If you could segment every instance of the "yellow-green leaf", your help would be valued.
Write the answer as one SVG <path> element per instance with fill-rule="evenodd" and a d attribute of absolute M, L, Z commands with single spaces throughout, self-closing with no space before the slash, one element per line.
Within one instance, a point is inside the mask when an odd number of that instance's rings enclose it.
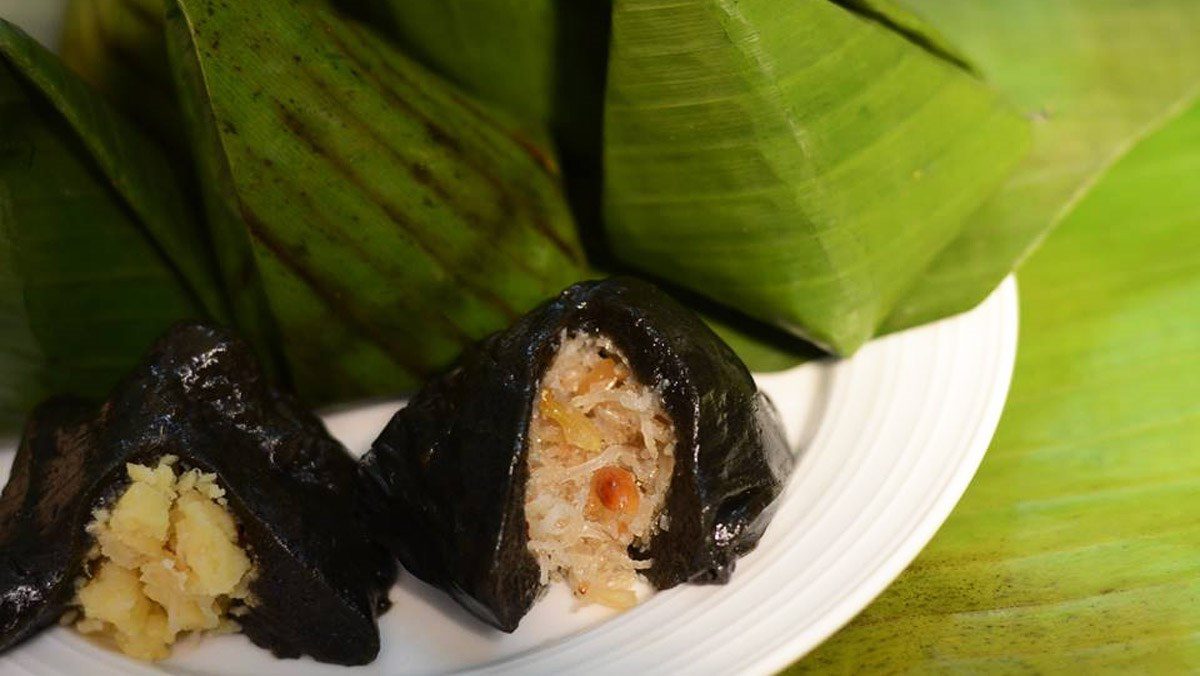
<path fill-rule="evenodd" d="M 204 250 L 186 251 L 191 222 L 164 159 L 121 118 L 92 95 L 50 55 L 9 24 L 0 21 L 0 428 L 10 429 L 43 397 L 64 391 L 87 396 L 101 396 L 139 359 L 147 344 L 175 320 L 219 314 L 221 305 L 215 277 L 204 277 Z M 184 256 L 176 266 L 172 253 Z M 201 299 L 215 303 L 207 310 Z"/>
<path fill-rule="evenodd" d="M 849 354 L 872 336 L 902 296 L 1022 157 L 1028 126 L 997 95 L 958 64 L 872 18 L 824 0 L 785 2 L 714 0 L 616 0 L 614 7 L 604 131 L 605 218 L 609 244 L 620 260 L 795 333 L 836 352 Z"/>
<path fill-rule="evenodd" d="M 950 61 L 970 70 L 975 70 L 967 57 L 939 31 L 919 16 L 900 4 L 898 0 L 831 0 L 870 20 L 878 22 L 904 36 L 912 42 Z"/>
<path fill-rule="evenodd" d="M 902 0 L 954 41 L 988 79 L 1033 121 L 1033 150 L 1003 186 L 968 219 L 969 227 L 946 250 L 889 316 L 885 330 L 900 329 L 966 309 L 981 301 L 1071 209 L 1110 165 L 1138 141 L 1195 100 L 1200 84 L 1200 3 L 1183 0 Z"/>
<path fill-rule="evenodd" d="M 1021 337 L 1013 385 L 998 432 L 974 482 L 940 533 L 897 582 L 846 628 L 797 665 L 796 673 L 930 672 L 941 673 L 1186 673 L 1200 665 L 1200 410 L 1200 189 L 1200 109 L 1198 105 L 1128 153 L 1097 185 L 1020 271 Z"/>

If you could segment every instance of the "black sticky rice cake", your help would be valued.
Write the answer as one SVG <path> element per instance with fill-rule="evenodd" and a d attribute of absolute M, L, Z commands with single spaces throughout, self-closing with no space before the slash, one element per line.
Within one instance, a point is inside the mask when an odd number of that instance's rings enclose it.
<path fill-rule="evenodd" d="M 563 342 L 575 336 L 594 336 L 613 347 L 635 378 L 655 393 L 673 426 L 673 465 L 663 507 L 665 528 L 657 528 L 642 546 L 631 548 L 630 558 L 648 561 L 641 573 L 660 590 L 686 582 L 723 583 L 729 579 L 737 558 L 754 547 L 765 530 L 793 461 L 772 404 L 759 392 L 743 363 L 700 319 L 651 284 L 629 277 L 577 284 L 471 350 L 453 370 L 427 384 L 390 422 L 361 464 L 371 526 L 410 572 L 445 591 L 477 617 L 504 631 L 513 631 L 536 599 L 547 578 L 532 552 L 525 511 L 531 419 L 538 412 L 541 383 Z"/>
<path fill-rule="evenodd" d="M 107 505 L 127 486 L 126 463 L 151 465 L 164 456 L 175 456 L 181 465 L 215 475 L 259 573 L 248 585 L 255 602 L 236 620 L 250 640 L 280 657 L 310 656 L 316 660 L 348 665 L 371 662 L 380 648 L 375 616 L 386 607 L 386 595 L 396 576 L 395 560 L 369 538 L 355 517 L 356 463 L 318 420 L 287 395 L 268 386 L 247 345 L 220 330 L 192 323 L 175 327 L 152 347 L 143 364 L 125 379 L 102 405 L 62 397 L 42 404 L 30 418 L 0 502 L 0 651 L 8 648 L 59 618 L 72 602 L 94 539 L 85 531 L 97 508 Z"/>

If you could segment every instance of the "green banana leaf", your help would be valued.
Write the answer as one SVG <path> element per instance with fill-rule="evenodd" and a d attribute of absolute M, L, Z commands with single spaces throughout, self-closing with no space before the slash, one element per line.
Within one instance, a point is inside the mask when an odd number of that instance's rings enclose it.
<path fill-rule="evenodd" d="M 905 328 L 972 307 L 997 285 L 1075 205 L 1108 167 L 1135 143 L 1195 100 L 1200 82 L 1200 4 L 1189 0 L 901 0 L 943 32 L 1033 121 L 1033 150 L 1003 187 L 968 219 L 969 227 L 941 255 L 916 286 L 905 295 L 885 324 L 885 332 Z"/>
<path fill-rule="evenodd" d="M 966 69 L 974 71 L 974 67 L 966 56 L 941 33 L 918 15 L 895 0 L 831 0 L 865 18 L 883 25 L 905 37 L 915 44 Z"/>
<path fill-rule="evenodd" d="M 873 335 L 901 297 L 1022 157 L 1028 125 L 960 64 L 922 46 L 875 19 L 825 1 L 728 3 L 715 0 L 617 0 L 614 5 L 604 127 L 605 219 L 609 243 L 620 260 L 795 333 L 839 354 L 850 354 Z"/>
<path fill-rule="evenodd" d="M 19 29 L 0 19 L 0 55 L 41 93 L 76 134 L 112 184 L 137 217 L 149 236 L 178 270 L 190 289 L 209 313 L 219 318 L 225 317 L 225 301 L 216 280 L 215 267 L 202 227 L 193 216 L 183 188 L 184 178 L 156 145 L 136 131 L 125 118 L 97 98 L 87 85 L 65 68 L 57 58 Z"/>
<path fill-rule="evenodd" d="M 552 160 L 535 143 L 359 25 L 300 0 L 237 3 L 210 0 L 176 0 L 167 9 L 167 43 L 204 187 L 209 217 L 228 284 L 274 321 L 294 384 L 312 402 L 400 392 L 447 365 L 466 347 L 584 275 L 583 258 Z M 271 325 L 255 333 L 270 339 Z"/>
<path fill-rule="evenodd" d="M 551 129 L 568 152 L 596 154 L 599 140 L 611 0 L 439 0 L 435 2 L 413 2 L 409 0 L 342 0 L 343 7 L 387 27 L 389 33 L 408 54 L 472 93 L 510 111 L 530 130 Z"/>
<path fill-rule="evenodd" d="M 600 132 L 611 0 L 445 0 L 441 2 L 411 2 L 404 0 L 342 0 L 343 8 L 388 28 L 389 34 L 411 55 L 473 93 L 509 109 L 531 129 L 551 128 L 555 133 L 576 218 L 591 253 L 610 269 L 621 269 L 606 254 L 600 218 Z M 792 366 L 819 353 L 809 344 L 747 316 L 692 296 L 689 300 L 755 370 L 775 370 Z M 942 36 L 906 9 L 888 0 L 844 0 L 839 4 L 958 64 L 966 61 Z"/>
<path fill-rule="evenodd" d="M 54 392 L 101 395 L 134 364 L 148 343 L 174 321 L 195 316 L 224 317 L 224 302 L 205 245 L 174 179 L 174 171 L 159 150 L 92 93 L 55 58 L 14 26 L 0 20 L 0 209 L 0 427 L 11 429 L 37 400 Z"/>
<path fill-rule="evenodd" d="M 380 22 L 411 56 L 481 97 L 495 102 L 535 126 L 547 124 L 553 112 L 557 65 L 555 61 L 556 17 L 559 3 L 555 0 L 452 0 L 437 2 L 408 2 L 401 0 L 361 0 L 350 8 Z"/>
<path fill-rule="evenodd" d="M 953 39 L 978 69 L 1033 121 L 1034 148 L 1002 188 L 967 219 L 967 228 L 940 255 L 918 283 L 904 295 L 880 331 L 899 330 L 968 309 L 985 297 L 1072 209 L 1113 162 L 1195 99 L 1200 88 L 1200 44 L 1192 38 L 1200 29 L 1200 5 L 1178 0 L 1154 0 L 1147 2 L 1044 0 L 993 2 L 971 1 L 901 0 L 942 31 L 919 28 L 925 40 L 946 45 Z M 759 369 L 799 362 L 795 347 L 778 337 L 763 333 L 751 338 L 735 336 Z M 845 0 L 846 5 L 868 5 L 900 25 L 911 21 L 878 0 Z"/>
<path fill-rule="evenodd" d="M 63 61 L 85 81 L 107 98 L 110 104 L 122 111 L 177 156 L 186 156 L 185 134 L 168 64 L 162 25 L 162 0 L 71 0 L 65 10 L 61 43 L 59 53 Z"/>
<path fill-rule="evenodd" d="M 854 621 L 799 664 L 792 673 L 934 672 L 939 673 L 1187 673 L 1200 664 L 1200 417 L 1200 211 L 1200 106 L 1196 106 L 1136 147 L 1105 176 L 1020 271 L 1021 335 L 1014 381 L 999 430 L 975 480 L 943 529 L 899 580 Z"/>
<path fill-rule="evenodd" d="M 533 128 L 555 128 L 560 139 L 577 152 L 598 150 L 599 118 L 602 108 L 612 0 L 441 0 L 437 2 L 413 2 L 409 0 L 342 0 L 340 5 L 350 12 L 382 25 L 411 56 L 475 94 L 509 110 Z M 890 0 L 832 0 L 907 36 L 917 43 L 966 66 L 965 58 L 931 27 L 907 9 Z"/>

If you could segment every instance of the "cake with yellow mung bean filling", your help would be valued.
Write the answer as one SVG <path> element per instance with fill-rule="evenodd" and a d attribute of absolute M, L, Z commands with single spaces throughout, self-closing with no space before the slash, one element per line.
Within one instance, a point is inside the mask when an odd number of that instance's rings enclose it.
<path fill-rule="evenodd" d="M 0 502 L 0 650 L 7 649 L 44 627 L 61 621 L 134 657 L 150 660 L 167 658 L 175 641 L 187 634 L 238 631 L 278 657 L 308 656 L 320 661 L 350 665 L 373 661 L 380 647 L 375 617 L 387 607 L 387 593 L 397 574 L 394 560 L 370 538 L 358 519 L 356 461 L 328 433 L 319 420 L 266 381 L 249 347 L 225 331 L 201 324 L 182 324 L 169 331 L 102 404 L 62 397 L 45 402 L 31 414 Z"/>

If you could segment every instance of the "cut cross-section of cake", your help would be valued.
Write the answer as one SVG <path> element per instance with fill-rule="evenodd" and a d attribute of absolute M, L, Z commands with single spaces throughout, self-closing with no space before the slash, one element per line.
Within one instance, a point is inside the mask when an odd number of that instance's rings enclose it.
<path fill-rule="evenodd" d="M 725 582 L 739 557 L 754 547 L 767 525 L 793 461 L 776 414 L 736 355 L 695 315 L 650 284 L 628 277 L 576 284 L 514 324 L 472 348 L 452 370 L 428 383 L 391 421 L 361 464 L 369 526 L 411 573 L 444 590 L 481 619 L 505 631 L 513 631 L 547 583 L 563 580 L 580 601 L 624 609 L 636 604 L 639 580 L 661 590 L 685 582 Z"/>
<path fill-rule="evenodd" d="M 247 345 L 218 328 L 184 323 L 154 344 L 145 360 L 100 406 L 66 397 L 45 402 L 31 415 L 0 503 L 0 651 L 69 614 L 76 629 L 140 659 L 167 658 L 172 644 L 185 633 L 240 630 L 253 642 L 281 657 L 310 656 L 316 660 L 348 665 L 371 662 L 380 648 L 375 616 L 384 609 L 396 572 L 395 560 L 369 538 L 357 512 L 357 471 L 354 459 L 328 433 L 318 419 L 285 394 L 268 385 Z"/>

